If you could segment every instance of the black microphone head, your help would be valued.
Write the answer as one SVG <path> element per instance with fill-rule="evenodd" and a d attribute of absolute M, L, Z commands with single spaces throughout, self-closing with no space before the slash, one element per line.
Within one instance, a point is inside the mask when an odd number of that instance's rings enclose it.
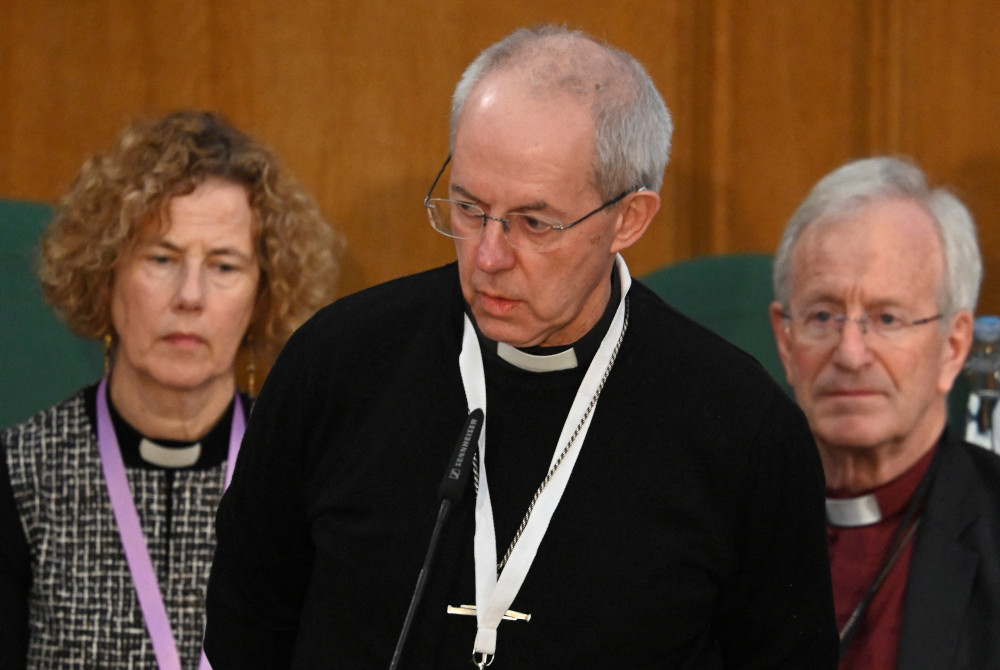
<path fill-rule="evenodd" d="M 477 449 L 478 441 L 485 417 L 483 411 L 477 408 L 470 413 L 464 425 L 440 486 L 438 494 L 438 500 L 450 500 L 453 505 L 460 502 L 467 487 L 473 459 L 473 450 Z"/>

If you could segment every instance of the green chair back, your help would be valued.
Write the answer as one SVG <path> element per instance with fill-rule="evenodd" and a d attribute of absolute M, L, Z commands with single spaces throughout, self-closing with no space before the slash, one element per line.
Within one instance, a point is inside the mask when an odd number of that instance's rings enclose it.
<path fill-rule="evenodd" d="M 41 234 L 52 217 L 53 209 L 44 203 L 0 199 L 0 271 L 4 279 L 0 282 L 0 423 L 0 429 L 28 418 L 36 412 L 55 404 L 86 384 L 98 380 L 103 370 L 103 353 L 100 343 L 75 336 L 53 313 L 44 301 L 39 283 L 34 273 Z"/>
<path fill-rule="evenodd" d="M 768 314 L 768 308 L 773 299 L 772 282 L 772 257 L 767 254 L 754 254 L 747 253 L 694 258 L 667 266 L 639 279 L 671 305 L 691 318 L 754 356 L 773 377 L 787 390 L 784 371 L 779 358 Z"/>

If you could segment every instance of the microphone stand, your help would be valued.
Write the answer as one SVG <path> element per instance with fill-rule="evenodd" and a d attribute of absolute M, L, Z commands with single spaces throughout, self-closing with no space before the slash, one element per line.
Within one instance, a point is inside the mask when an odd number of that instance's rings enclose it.
<path fill-rule="evenodd" d="M 485 414 L 479 409 L 475 409 L 468 416 L 439 490 L 438 496 L 440 503 L 437 517 L 423 565 L 420 571 L 411 600 L 390 665 L 390 670 L 397 670 L 417 610 L 423 596 L 427 578 L 430 573 L 442 530 L 453 504 L 460 502 L 465 490 L 471 468 L 472 458 L 467 456 L 468 447 L 477 445 Z"/>

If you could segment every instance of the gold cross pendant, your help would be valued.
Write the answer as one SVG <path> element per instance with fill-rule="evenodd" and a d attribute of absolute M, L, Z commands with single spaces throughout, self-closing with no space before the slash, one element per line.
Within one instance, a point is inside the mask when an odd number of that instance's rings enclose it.
<path fill-rule="evenodd" d="M 475 616 L 477 612 L 476 606 L 472 605 L 462 605 L 458 607 L 449 605 L 447 608 L 447 614 L 454 614 Z M 507 610 L 502 618 L 505 620 L 513 620 L 530 621 L 531 614 L 522 613 L 511 610 Z"/>

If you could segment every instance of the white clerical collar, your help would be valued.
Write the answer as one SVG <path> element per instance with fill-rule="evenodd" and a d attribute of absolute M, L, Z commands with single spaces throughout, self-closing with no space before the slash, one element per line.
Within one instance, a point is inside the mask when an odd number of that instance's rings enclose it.
<path fill-rule="evenodd" d="M 882 515 L 878 500 L 875 494 L 867 494 L 859 497 L 847 498 L 826 498 L 827 521 L 834 526 L 847 528 L 860 527 L 875 524 L 882 520 Z"/>
<path fill-rule="evenodd" d="M 578 367 L 578 360 L 574 349 L 570 348 L 554 354 L 546 355 L 536 355 L 527 353 L 503 342 L 498 342 L 496 351 L 499 358 L 521 369 L 532 372 L 547 372 L 571 369 Z"/>
<path fill-rule="evenodd" d="M 166 447 L 156 443 L 147 438 L 142 438 L 139 445 L 139 455 L 145 462 L 161 467 L 175 469 L 191 467 L 198 462 L 202 452 L 202 447 L 200 441 L 185 447 Z"/>

